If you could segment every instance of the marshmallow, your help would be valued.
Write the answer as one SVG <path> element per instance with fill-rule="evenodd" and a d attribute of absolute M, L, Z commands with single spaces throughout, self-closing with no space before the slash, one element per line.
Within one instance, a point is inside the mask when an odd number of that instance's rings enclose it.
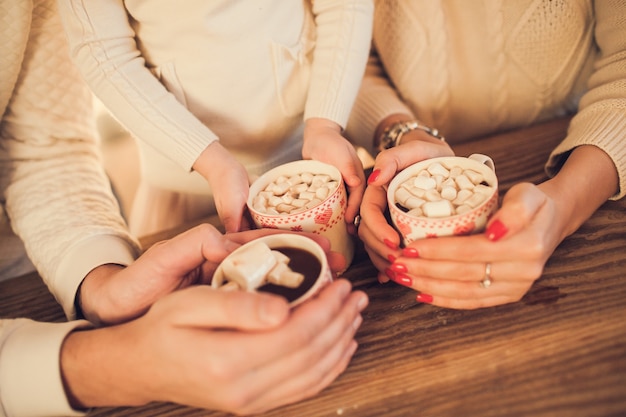
<path fill-rule="evenodd" d="M 410 215 L 421 217 L 448 217 L 467 212 L 479 206 L 493 194 L 495 188 L 485 183 L 484 177 L 481 173 L 471 169 L 466 169 L 450 163 L 443 164 L 435 161 L 430 165 L 399 185 L 395 192 L 395 201 Z"/>
<path fill-rule="evenodd" d="M 266 214 L 295 214 L 314 207 L 320 204 L 338 188 L 340 184 L 338 180 L 333 180 L 328 174 L 315 174 L 307 172 L 288 177 L 283 174 L 266 186 L 266 188 L 253 198 L 252 207 L 257 211 Z"/>
<path fill-rule="evenodd" d="M 272 283 L 286 287 L 295 288 L 301 284 L 305 276 L 290 269 L 288 265 L 290 258 L 277 250 L 271 250 L 264 242 L 252 242 L 251 244 L 226 258 L 222 263 L 222 267 L 226 282 L 220 289 L 228 290 L 239 289 L 252 291 L 267 283 Z"/>

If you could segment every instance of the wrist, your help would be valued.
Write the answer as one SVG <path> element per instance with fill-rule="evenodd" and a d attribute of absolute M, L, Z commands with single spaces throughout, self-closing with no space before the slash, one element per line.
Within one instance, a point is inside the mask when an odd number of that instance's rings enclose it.
<path fill-rule="evenodd" d="M 106 312 L 111 312 L 116 311 L 116 307 L 115 298 L 110 295 L 105 284 L 117 273 L 126 267 L 116 264 L 105 264 L 92 269 L 85 277 L 79 287 L 76 297 L 75 304 L 78 316 L 86 319 L 92 323 L 99 325 L 110 322 L 111 319 Z"/>
<path fill-rule="evenodd" d="M 207 180 L 209 180 L 209 173 L 222 161 L 228 160 L 231 156 L 228 150 L 226 150 L 217 139 L 208 145 L 201 153 L 193 164 L 192 169 L 200 174 Z"/>
<path fill-rule="evenodd" d="M 392 148 L 400 145 L 404 138 L 409 136 L 416 139 L 428 141 L 445 142 L 445 138 L 439 134 L 438 130 L 425 125 L 406 115 L 392 115 L 383 120 L 376 129 L 376 134 L 374 142 L 374 148 L 379 152 L 383 150 Z"/>
<path fill-rule="evenodd" d="M 310 118 L 305 121 L 304 132 L 304 141 L 311 137 L 324 134 L 337 134 L 341 135 L 342 129 L 340 125 L 333 121 L 328 119 L 322 118 Z"/>
<path fill-rule="evenodd" d="M 76 410 L 85 410 L 93 407 L 114 406 L 140 406 L 148 403 L 151 399 L 142 393 L 143 385 L 134 380 L 136 370 L 132 365 L 132 352 L 124 342 L 129 337 L 121 337 L 119 332 L 123 328 L 116 326 L 107 328 L 75 330 L 67 335 L 61 347 L 59 362 L 62 381 L 69 404 Z"/>

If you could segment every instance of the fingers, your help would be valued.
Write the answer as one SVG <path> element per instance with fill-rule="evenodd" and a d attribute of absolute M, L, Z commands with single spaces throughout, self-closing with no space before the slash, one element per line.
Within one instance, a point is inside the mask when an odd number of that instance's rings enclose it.
<path fill-rule="evenodd" d="M 500 280 L 496 277 L 504 275 L 494 275 L 494 280 L 490 288 L 484 288 L 479 284 L 482 277 L 474 280 L 461 282 L 457 281 L 419 277 L 412 277 L 413 287 L 417 287 L 419 292 L 415 300 L 442 307 L 460 309 L 474 309 L 495 306 L 519 301 L 529 289 L 533 281 L 516 281 Z M 484 265 L 479 268 L 484 270 Z M 503 273 L 499 270 L 498 274 Z"/>
<path fill-rule="evenodd" d="M 417 140 L 404 142 L 398 147 L 385 150 L 379 153 L 376 158 L 373 173 L 379 171 L 373 178 L 371 175 L 367 182 L 372 185 L 381 185 L 389 183 L 396 173 L 413 164 L 426 159 L 442 156 L 449 156 L 454 154 L 449 146 L 444 142 L 438 141 L 434 143 Z"/>
<path fill-rule="evenodd" d="M 541 209 L 547 200 L 546 195 L 539 190 L 535 185 L 528 183 L 520 183 L 513 186 L 504 197 L 501 207 L 488 222 L 485 233 L 490 240 L 495 241 L 505 237 L 514 235 L 531 223 L 532 219 Z"/>
<path fill-rule="evenodd" d="M 226 233 L 241 231 L 243 215 L 248 195 L 247 185 L 245 191 L 240 189 L 238 193 L 236 190 L 231 189 L 230 193 L 226 195 L 220 195 L 219 200 L 216 197 L 216 207 L 220 220 L 224 227 Z M 225 196 L 226 201 L 222 200 Z"/>
<path fill-rule="evenodd" d="M 161 269 L 160 273 L 176 276 L 183 276 L 201 265 L 205 260 L 210 258 L 219 261 L 237 247 L 234 243 L 224 241 L 220 232 L 210 224 L 202 224 L 186 231 L 169 240 L 157 243 L 148 249 L 134 264 L 133 268 L 144 266 L 152 268 L 156 267 Z"/>
<path fill-rule="evenodd" d="M 384 214 L 387 207 L 386 191 L 383 187 L 375 186 L 368 186 L 365 192 L 361 206 L 361 222 L 359 228 L 359 236 L 367 246 L 374 250 L 378 248 L 382 250 L 385 243 L 390 248 L 397 248 L 400 244 L 400 238 L 398 234 L 385 217 Z"/>
<path fill-rule="evenodd" d="M 339 167 L 346 185 L 348 194 L 348 203 L 345 215 L 345 220 L 348 224 L 352 224 L 357 214 L 359 214 L 361 202 L 362 200 L 366 185 L 363 166 L 355 152 L 352 152 L 351 159 L 348 164 Z"/>
<path fill-rule="evenodd" d="M 265 410 L 264 405 L 275 404 L 285 404 L 303 399 L 315 394 L 332 382 L 346 367 L 356 348 L 354 336 L 362 321 L 360 313 L 367 306 L 367 296 L 360 291 L 349 293 L 350 285 L 344 280 L 338 280 L 314 301 L 303 305 L 294 312 L 293 321 L 289 326 L 297 326 L 297 332 L 292 328 L 291 341 L 297 340 L 299 348 L 294 350 L 282 360 L 271 363 L 261 371 L 267 376 L 265 380 L 278 381 L 268 388 L 266 384 L 257 385 L 258 398 L 250 403 L 249 411 L 257 412 Z M 259 378 L 251 374 L 250 384 L 259 384 Z M 313 317 L 319 318 L 321 309 L 325 310 L 322 318 L 312 322 Z"/>
<path fill-rule="evenodd" d="M 178 326 L 189 327 L 253 330 L 269 329 L 279 325 L 285 321 L 289 314 L 289 306 L 284 298 L 262 293 L 253 293 L 242 291 L 225 292 L 216 290 L 210 287 L 202 285 L 191 287 L 176 292 L 157 302 L 153 308 L 155 313 L 161 313 L 172 323 Z"/>

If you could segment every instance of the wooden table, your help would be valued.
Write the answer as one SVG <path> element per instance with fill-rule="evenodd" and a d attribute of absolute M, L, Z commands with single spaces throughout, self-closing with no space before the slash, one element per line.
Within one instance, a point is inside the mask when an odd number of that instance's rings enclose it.
<path fill-rule="evenodd" d="M 563 242 L 547 264 L 543 275 L 519 303 L 472 311 L 457 311 L 416 303 L 414 292 L 393 283 L 382 285 L 377 282 L 375 270 L 362 250 L 358 251 L 355 261 L 345 275 L 360 289 L 368 293 L 371 301 L 364 314 L 364 322 L 357 335 L 359 348 L 346 372 L 315 398 L 269 412 L 264 416 L 455 416 L 626 416 L 626 201 L 607 203 L 573 235 Z M 518 181 L 538 182 L 544 178 L 543 165 L 550 150 L 564 135 L 568 120 L 562 120 L 518 131 L 486 138 L 454 147 L 458 156 L 479 152 L 493 156 L 503 192 Z M 7 317 L 25 316 L 40 320 L 61 321 L 64 315 L 35 274 L 0 284 L 0 315 Z M 158 403 L 139 408 L 94 409 L 89 416 L 221 416 L 225 414 Z M 168 234 L 145 240 L 148 245 Z"/>

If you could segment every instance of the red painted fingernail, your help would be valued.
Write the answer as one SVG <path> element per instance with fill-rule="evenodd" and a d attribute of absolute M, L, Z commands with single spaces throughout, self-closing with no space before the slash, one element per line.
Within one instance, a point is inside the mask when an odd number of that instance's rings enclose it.
<path fill-rule="evenodd" d="M 399 273 L 406 273 L 408 272 L 408 268 L 403 264 L 399 263 L 393 263 L 390 267 L 392 271 Z"/>
<path fill-rule="evenodd" d="M 368 180 L 368 184 L 370 184 L 375 181 L 379 176 L 381 172 L 380 170 L 375 170 L 369 175 Z"/>
<path fill-rule="evenodd" d="M 391 249 L 396 250 L 398 249 L 397 245 L 395 243 L 388 239 L 384 239 L 384 241 L 383 241 L 386 246 Z"/>
<path fill-rule="evenodd" d="M 395 274 L 393 281 L 399 284 L 406 286 L 412 286 L 412 279 L 408 276 L 404 274 L 400 273 L 399 274 Z"/>
<path fill-rule="evenodd" d="M 416 301 L 429 304 L 432 303 L 433 299 L 432 295 L 421 293 L 416 296 Z"/>
<path fill-rule="evenodd" d="M 499 220 L 495 220 L 487 229 L 485 233 L 488 239 L 492 241 L 497 241 L 501 238 L 508 232 L 508 228 Z"/>
<path fill-rule="evenodd" d="M 403 257 L 404 256 L 411 258 L 419 258 L 419 253 L 417 249 L 409 247 L 407 247 L 402 250 Z"/>
<path fill-rule="evenodd" d="M 393 254 L 389 254 L 387 257 L 388 261 L 391 263 L 395 262 L 396 258 L 397 259 Z"/>

